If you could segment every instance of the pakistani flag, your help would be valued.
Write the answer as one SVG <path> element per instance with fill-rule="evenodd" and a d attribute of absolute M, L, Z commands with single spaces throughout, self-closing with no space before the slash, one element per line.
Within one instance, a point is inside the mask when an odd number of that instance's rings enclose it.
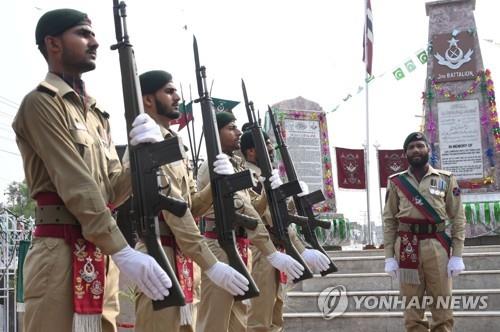
<path fill-rule="evenodd" d="M 232 112 L 232 109 L 240 103 L 241 102 L 235 101 L 227 100 L 216 98 L 212 98 L 212 100 L 214 104 L 214 106 L 217 112 L 221 112 L 225 111 L 228 112 Z"/>
<path fill-rule="evenodd" d="M 423 64 L 427 63 L 428 59 L 428 55 L 426 51 L 423 49 L 422 49 L 416 53 L 416 55 L 421 64 Z"/>
<path fill-rule="evenodd" d="M 180 117 L 174 120 L 170 121 L 170 124 L 179 124 L 179 126 L 178 130 L 180 130 L 184 128 L 189 122 L 193 120 L 193 111 L 192 106 L 193 102 L 188 102 L 190 103 L 186 104 L 183 101 L 179 106 Z"/>
<path fill-rule="evenodd" d="M 397 69 L 393 71 L 393 76 L 397 79 L 395 80 L 400 80 L 404 78 L 405 76 L 404 72 L 399 66 Z"/>
<path fill-rule="evenodd" d="M 411 72 L 415 70 L 416 68 L 415 64 L 414 64 L 413 60 L 409 59 L 411 60 L 407 60 L 404 64 L 408 72 Z"/>

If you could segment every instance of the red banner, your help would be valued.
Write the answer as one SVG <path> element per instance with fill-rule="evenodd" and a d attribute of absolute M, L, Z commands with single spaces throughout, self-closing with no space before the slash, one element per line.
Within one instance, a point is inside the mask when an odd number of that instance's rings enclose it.
<path fill-rule="evenodd" d="M 352 189 L 366 189 L 365 172 L 364 150 L 360 149 L 352 149 L 336 148 L 337 170 L 339 188 Z"/>
<path fill-rule="evenodd" d="M 396 173 L 402 172 L 408 168 L 408 163 L 405 152 L 402 148 L 398 150 L 378 150 L 379 175 L 380 187 L 385 189 L 387 186 L 387 181 L 388 177 Z"/>

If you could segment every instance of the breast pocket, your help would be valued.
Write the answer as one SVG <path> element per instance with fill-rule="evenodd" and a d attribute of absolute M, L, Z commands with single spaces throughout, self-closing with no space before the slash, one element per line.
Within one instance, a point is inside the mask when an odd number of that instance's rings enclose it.
<path fill-rule="evenodd" d="M 74 144 L 80 155 L 90 169 L 91 169 L 92 165 L 91 151 L 91 147 L 93 143 L 93 139 L 90 136 L 87 131 L 79 129 L 70 129 L 71 136 Z"/>

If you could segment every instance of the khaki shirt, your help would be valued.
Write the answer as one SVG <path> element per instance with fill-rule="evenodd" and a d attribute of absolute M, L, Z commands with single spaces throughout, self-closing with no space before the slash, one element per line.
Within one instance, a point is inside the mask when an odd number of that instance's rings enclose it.
<path fill-rule="evenodd" d="M 460 196 L 460 192 L 456 178 L 450 172 L 434 169 L 429 165 L 428 171 L 424 176 L 419 183 L 413 174 L 409 170 L 393 175 L 404 174 L 410 182 L 429 203 L 436 211 L 442 220 L 447 220 L 451 223 L 452 253 L 453 256 L 461 256 L 463 249 L 465 237 L 465 216 Z M 391 181 L 388 181 L 386 200 L 383 216 L 384 232 L 384 240 L 385 256 L 389 258 L 394 256 L 394 244 L 397 236 L 397 232 L 399 224 L 399 218 L 404 217 L 426 219 Z M 444 197 L 430 193 L 431 181 L 437 184 L 439 180 L 445 181 L 446 185 Z"/>
<path fill-rule="evenodd" d="M 254 207 L 250 195 L 250 189 L 242 190 L 235 193 L 235 206 L 243 206 L 239 212 L 259 220 L 258 227 L 254 230 L 246 229 L 247 235 L 251 242 L 266 256 L 270 255 L 276 251 L 276 249 L 270 238 L 269 234 L 265 226 L 262 222 L 259 214 Z M 197 182 L 199 187 L 203 188 L 210 183 L 210 178 L 208 161 L 205 161 L 199 168 Z M 234 155 L 229 157 L 236 173 L 244 170 L 242 167 L 242 159 Z M 208 217 L 214 218 L 213 205 L 205 215 Z"/>
<path fill-rule="evenodd" d="M 260 194 L 253 190 L 249 190 L 251 198 L 255 208 L 259 212 L 264 223 L 270 227 L 273 227 L 273 222 L 267 201 L 267 197 L 263 188 Z M 305 250 L 305 246 L 300 240 L 294 228 L 290 226 L 288 228 L 288 233 L 291 241 L 294 246 L 300 254 Z M 261 173 L 261 169 L 256 165 L 250 162 L 246 161 L 244 167 L 251 170 L 258 182 Z M 259 207 L 263 204 L 264 206 L 263 212 Z"/>
<path fill-rule="evenodd" d="M 16 135 L 16 139 L 23 161 L 26 179 L 30 193 L 33 198 L 40 192 L 55 192 L 60 196 L 66 207 L 81 225 L 83 236 L 102 250 L 106 254 L 113 254 L 125 247 L 126 242 L 106 204 L 120 205 L 130 194 L 131 188 L 129 171 L 123 171 L 111 138 L 109 124 L 105 115 L 98 107 L 94 99 L 89 96 L 85 106 L 78 95 L 69 85 L 56 75 L 48 73 L 44 82 L 24 98 L 12 125 Z"/>
<path fill-rule="evenodd" d="M 208 269 L 216 263 L 217 259 L 209 249 L 204 238 L 200 233 L 193 216 L 199 216 L 208 211 L 212 204 L 211 187 L 210 185 L 205 186 L 202 191 L 198 192 L 193 178 L 189 169 L 189 161 L 186 159 L 163 165 L 160 172 L 165 175 L 160 177 L 162 185 L 165 189 L 165 194 L 173 197 L 182 199 L 187 202 L 190 208 L 183 217 L 179 218 L 166 211 L 162 211 L 167 227 L 167 231 L 172 233 L 175 237 L 176 242 L 182 252 L 191 258 L 204 270 Z M 162 128 L 165 138 L 176 136 L 174 132 Z"/>

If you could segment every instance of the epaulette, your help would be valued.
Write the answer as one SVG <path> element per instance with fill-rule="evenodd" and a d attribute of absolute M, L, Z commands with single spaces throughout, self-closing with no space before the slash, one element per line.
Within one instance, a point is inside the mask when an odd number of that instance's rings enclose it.
<path fill-rule="evenodd" d="M 100 110 L 98 107 L 94 107 L 94 111 L 95 109 L 104 119 L 108 120 L 110 118 L 110 114 L 105 111 Z"/>
<path fill-rule="evenodd" d="M 38 85 L 37 90 L 38 91 L 46 93 L 52 96 L 53 97 L 55 97 L 58 92 L 58 89 L 52 85 L 44 81 L 45 82 L 42 82 Z"/>
<path fill-rule="evenodd" d="M 437 170 L 436 171 L 441 174 L 449 177 L 452 176 L 452 172 L 444 170 L 439 170 L 441 169 Z"/>
<path fill-rule="evenodd" d="M 409 170 L 404 170 L 404 171 L 393 174 L 389 176 L 389 179 L 397 176 L 401 174 L 403 174 L 407 172 Z"/>

